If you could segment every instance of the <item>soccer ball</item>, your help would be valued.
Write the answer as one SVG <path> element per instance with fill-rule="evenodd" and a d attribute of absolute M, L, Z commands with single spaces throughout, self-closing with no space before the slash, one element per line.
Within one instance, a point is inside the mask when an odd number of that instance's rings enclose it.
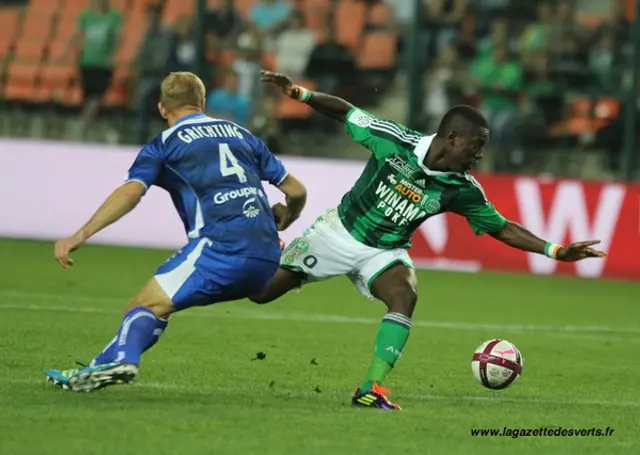
<path fill-rule="evenodd" d="M 522 373 L 523 363 L 523 359 L 517 347 L 508 341 L 500 339 L 493 339 L 484 343 L 477 348 L 473 356 L 471 365 L 473 374 L 478 381 L 485 387 L 494 390 L 498 390 L 505 389 L 512 385 Z"/>

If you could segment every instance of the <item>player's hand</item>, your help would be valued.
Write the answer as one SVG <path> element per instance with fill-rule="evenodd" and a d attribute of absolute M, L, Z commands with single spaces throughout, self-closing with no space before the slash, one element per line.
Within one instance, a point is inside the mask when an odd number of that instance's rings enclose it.
<path fill-rule="evenodd" d="M 606 252 L 599 251 L 592 248 L 591 247 L 600 243 L 597 239 L 593 241 L 577 242 L 560 248 L 557 254 L 557 260 L 567 262 L 574 262 L 588 258 L 602 258 L 606 256 Z"/>
<path fill-rule="evenodd" d="M 73 266 L 73 260 L 70 256 L 72 252 L 76 251 L 84 243 L 84 239 L 81 238 L 77 235 L 76 235 L 55 242 L 54 251 L 55 258 L 60 265 L 65 269 Z"/>
<path fill-rule="evenodd" d="M 278 231 L 283 231 L 287 229 L 296 219 L 290 211 L 288 207 L 281 203 L 276 203 L 272 208 Z"/>
<path fill-rule="evenodd" d="M 279 87 L 284 94 L 292 98 L 292 91 L 295 86 L 293 80 L 287 76 L 280 73 L 270 72 L 272 71 L 261 70 L 261 77 L 260 79 L 262 82 L 271 83 Z"/>

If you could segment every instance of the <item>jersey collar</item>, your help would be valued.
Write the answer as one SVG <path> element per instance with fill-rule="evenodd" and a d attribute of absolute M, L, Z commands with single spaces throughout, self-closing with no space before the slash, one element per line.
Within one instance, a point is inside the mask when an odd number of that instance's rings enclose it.
<path fill-rule="evenodd" d="M 181 118 L 175 122 L 174 126 L 177 125 L 178 125 L 183 122 L 188 120 L 206 116 L 205 115 L 205 114 L 201 112 L 197 112 L 199 113 L 190 114 Z"/>
<path fill-rule="evenodd" d="M 419 166 L 423 171 L 426 174 L 430 176 L 443 176 L 456 175 L 461 176 L 463 175 L 455 172 L 449 172 L 437 171 L 429 169 L 424 163 L 426 157 L 433 141 L 437 134 L 435 134 L 428 136 L 423 136 L 419 141 L 413 152 L 416 157 L 417 157 Z"/>

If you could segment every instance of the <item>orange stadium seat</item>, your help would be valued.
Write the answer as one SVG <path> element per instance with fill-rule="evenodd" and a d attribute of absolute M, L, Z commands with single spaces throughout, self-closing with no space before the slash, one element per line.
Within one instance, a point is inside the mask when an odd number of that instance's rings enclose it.
<path fill-rule="evenodd" d="M 618 100 L 611 98 L 603 98 L 596 101 L 594 106 L 593 113 L 595 118 L 595 122 L 598 128 L 602 128 L 613 121 L 620 115 L 621 107 Z"/>
<path fill-rule="evenodd" d="M 578 97 L 580 98 L 575 98 L 569 102 L 570 116 L 583 118 L 591 116 L 592 105 L 592 101 L 588 98 L 582 97 Z"/>
<path fill-rule="evenodd" d="M 4 61 L 5 58 L 12 52 L 13 44 L 10 40 L 0 38 L 0 62 Z M 1 75 L 1 70 L 0 73 Z"/>
<path fill-rule="evenodd" d="M 175 24 L 180 18 L 185 17 L 193 17 L 195 13 L 195 2 L 189 2 L 182 0 L 168 0 L 165 6 L 163 17 L 164 22 L 171 24 Z"/>
<path fill-rule="evenodd" d="M 609 119 L 613 119 L 617 117 L 620 113 L 621 108 L 620 103 L 617 99 L 611 98 L 603 98 L 596 101 L 594 108 L 594 114 L 596 118 Z"/>
<path fill-rule="evenodd" d="M 69 16 L 61 17 L 59 22 L 53 33 L 54 39 L 70 39 L 75 33 L 77 29 L 76 22 L 77 24 L 78 15 L 73 16 Z"/>
<path fill-rule="evenodd" d="M 38 64 L 32 63 L 26 63 L 12 62 L 9 66 L 7 74 L 7 79 L 4 93 L 7 100 L 18 100 L 31 101 L 34 97 L 36 93 L 36 84 L 39 76 L 40 68 Z"/>
<path fill-rule="evenodd" d="M 564 134 L 574 135 L 576 136 L 582 134 L 595 132 L 597 128 L 596 124 L 593 119 L 589 118 L 579 117 L 570 117 L 564 124 L 562 130 Z"/>
<path fill-rule="evenodd" d="M 279 102 L 277 108 L 277 117 L 280 119 L 304 119 L 309 117 L 313 114 L 313 109 L 309 106 L 305 104 L 296 101 L 289 98 L 282 98 Z"/>
<path fill-rule="evenodd" d="M 48 57 L 49 55 L 49 61 L 56 62 L 61 62 L 63 61 L 67 63 L 73 62 L 75 61 L 79 51 L 79 47 L 69 48 L 70 41 L 70 37 L 56 35 L 49 48 Z M 69 52 L 67 55 L 67 51 Z"/>
<path fill-rule="evenodd" d="M 116 68 L 113 75 L 112 79 L 111 84 L 123 87 L 126 87 L 129 82 L 130 76 L 130 71 L 126 68 Z"/>
<path fill-rule="evenodd" d="M 607 98 L 594 101 L 586 97 L 574 98 L 569 103 L 569 113 L 567 119 L 551 127 L 549 132 L 552 136 L 569 135 L 578 135 L 588 133 L 593 133 L 613 120 L 619 115 L 620 108 L 619 104 L 616 100 Z"/>
<path fill-rule="evenodd" d="M 129 98 L 129 93 L 126 87 L 112 85 L 107 91 L 105 95 L 105 104 L 110 107 L 123 107 L 127 105 Z"/>
<path fill-rule="evenodd" d="M 131 12 L 135 14 L 137 12 L 142 12 L 146 11 L 147 7 L 153 2 L 150 0 L 131 0 L 131 7 L 132 11 Z"/>
<path fill-rule="evenodd" d="M 35 39 L 40 39 L 47 40 L 52 30 L 54 16 L 42 14 L 38 11 L 34 11 L 33 9 L 29 9 L 26 13 L 22 24 L 21 37 Z"/>
<path fill-rule="evenodd" d="M 397 39 L 395 34 L 386 32 L 371 32 L 364 36 L 362 49 L 358 56 L 358 63 L 361 68 L 367 70 L 386 70 L 394 67 L 396 58 L 396 47 Z"/>
<path fill-rule="evenodd" d="M 78 19 L 84 10 L 88 6 L 79 3 L 75 3 L 72 5 L 70 5 L 60 11 L 60 15 L 58 17 L 59 22 L 58 27 L 63 27 L 66 29 L 71 28 L 74 32 L 78 25 Z"/>
<path fill-rule="evenodd" d="M 6 11 L 0 10 L 0 41 L 12 41 L 16 38 L 19 28 L 19 17 L 20 15 L 18 10 L 11 9 Z"/>
<path fill-rule="evenodd" d="M 363 30 L 365 26 L 366 18 L 366 7 L 363 2 L 355 0 L 342 0 L 335 10 L 336 39 L 339 43 L 344 45 L 355 51 L 359 45 Z"/>
<path fill-rule="evenodd" d="M 277 108 L 277 117 L 280 119 L 304 119 L 310 117 L 314 110 L 309 106 L 287 97 L 282 97 L 278 103 Z M 299 84 L 311 90 L 315 90 L 317 88 L 317 84 L 310 80 L 305 81 L 300 81 Z"/>
<path fill-rule="evenodd" d="M 63 14 L 67 11 L 78 11 L 82 10 L 86 8 L 91 4 L 91 0 L 65 0 L 62 8 L 61 9 L 61 14 Z"/>
<path fill-rule="evenodd" d="M 262 65 L 264 69 L 271 71 L 275 71 L 276 65 L 276 58 L 277 58 L 275 53 L 264 53 L 262 56 Z"/>
<path fill-rule="evenodd" d="M 128 70 L 124 68 L 117 68 L 114 72 L 110 87 L 105 95 L 105 103 L 111 107 L 120 107 L 125 106 L 128 102 L 130 93 L 129 92 L 129 82 L 130 74 Z"/>
<path fill-rule="evenodd" d="M 27 8 L 27 14 L 35 13 L 39 15 L 53 15 L 61 10 L 63 6 L 63 0 L 29 0 Z"/>
<path fill-rule="evenodd" d="M 236 8 L 240 13 L 243 17 L 248 18 L 251 10 L 258 0 L 235 0 L 234 4 Z"/>
<path fill-rule="evenodd" d="M 577 16 L 577 22 L 586 28 L 590 30 L 594 30 L 598 28 L 606 18 L 600 14 L 591 14 L 580 12 Z"/>
<path fill-rule="evenodd" d="M 120 48 L 117 52 L 115 58 L 115 63 L 118 65 L 129 65 L 133 63 L 135 59 L 137 52 L 137 47 L 123 40 Z"/>
<path fill-rule="evenodd" d="M 135 58 L 140 43 L 145 31 L 143 27 L 141 27 L 134 23 L 129 23 L 125 28 L 119 50 L 116 55 L 116 64 L 131 64 Z"/>
<path fill-rule="evenodd" d="M 81 105 L 83 100 L 81 89 L 78 83 L 74 83 L 66 90 L 65 90 L 60 101 L 60 103 L 66 106 L 71 107 L 77 107 Z"/>
<path fill-rule="evenodd" d="M 369 14 L 368 23 L 373 26 L 378 27 L 386 27 L 389 23 L 391 17 L 393 13 L 388 5 L 384 3 L 377 3 L 372 6 L 369 10 Z"/>
<path fill-rule="evenodd" d="M 227 69 L 231 66 L 233 62 L 237 57 L 237 52 L 233 50 L 223 50 L 219 55 L 217 59 L 217 63 L 219 64 L 222 69 Z"/>
<path fill-rule="evenodd" d="M 146 12 L 143 10 L 136 10 L 134 5 L 124 17 L 124 26 L 125 30 L 131 27 L 135 27 L 141 31 L 145 31 L 143 30 L 146 29 Z"/>
<path fill-rule="evenodd" d="M 129 0 L 111 0 L 110 3 L 111 7 L 115 8 L 121 12 L 121 13 L 125 14 L 129 11 L 128 10 L 131 5 L 131 1 Z"/>
<path fill-rule="evenodd" d="M 19 11 L 11 9 L 6 11 L 0 10 L 0 62 L 13 51 L 19 30 Z"/>
<path fill-rule="evenodd" d="M 77 5 L 72 8 L 67 7 L 62 10 L 58 18 L 58 30 L 64 29 L 65 30 L 70 30 L 70 34 L 71 33 L 75 32 L 77 28 L 77 22 L 85 6 L 77 6 Z"/>
<path fill-rule="evenodd" d="M 46 41 L 40 39 L 34 40 L 24 37 L 17 42 L 15 52 L 15 58 L 22 62 L 41 62 L 45 49 Z"/>
<path fill-rule="evenodd" d="M 301 9 L 305 15 L 306 26 L 312 30 L 317 32 L 326 30 L 327 21 L 330 16 L 331 8 L 330 0 L 305 0 Z"/>
<path fill-rule="evenodd" d="M 77 76 L 76 67 L 69 65 L 63 65 L 53 64 L 43 68 L 42 73 L 40 78 L 41 82 L 41 88 L 53 91 L 59 91 L 60 95 L 69 88 Z"/>

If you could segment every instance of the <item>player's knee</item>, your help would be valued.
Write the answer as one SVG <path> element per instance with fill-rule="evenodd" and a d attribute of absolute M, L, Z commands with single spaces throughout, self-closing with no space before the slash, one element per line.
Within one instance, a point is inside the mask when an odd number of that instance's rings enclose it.
<path fill-rule="evenodd" d="M 274 276 L 271 280 L 261 291 L 261 292 L 249 297 L 249 300 L 257 304 L 264 304 L 272 302 L 288 292 L 300 286 L 304 277 L 304 274 L 294 271 L 279 268 Z"/>
<path fill-rule="evenodd" d="M 124 313 L 126 314 L 136 307 L 143 307 L 152 311 L 156 317 L 163 318 L 169 317 L 176 309 L 172 301 L 167 295 L 159 286 L 155 280 L 151 280 L 128 304 L 124 309 Z"/>
<path fill-rule="evenodd" d="M 417 290 L 415 286 L 407 284 L 397 289 L 389 300 L 388 305 L 390 311 L 402 314 L 408 317 L 411 317 L 414 311 L 418 298 Z"/>

